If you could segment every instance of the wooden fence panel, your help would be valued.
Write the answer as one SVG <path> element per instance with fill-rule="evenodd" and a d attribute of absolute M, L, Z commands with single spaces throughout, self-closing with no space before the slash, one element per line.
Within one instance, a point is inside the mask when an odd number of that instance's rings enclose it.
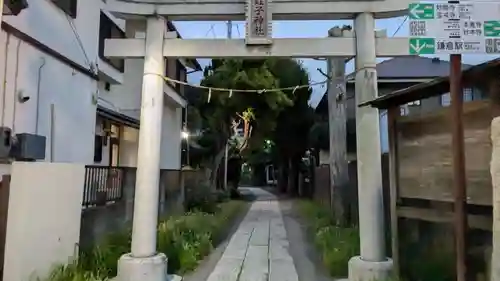
<path fill-rule="evenodd" d="M 453 202 L 453 192 L 451 134 L 451 127 L 449 113 L 449 107 L 445 107 L 434 112 L 425 114 L 405 116 L 398 119 L 397 124 L 399 130 L 398 137 L 399 174 L 399 196 L 405 198 L 422 199 L 436 201 Z M 491 120 L 491 108 L 489 100 L 483 100 L 464 103 L 464 125 L 466 168 L 468 194 L 468 203 L 478 205 L 491 206 L 492 191 L 489 164 L 491 156 L 490 126 Z"/>

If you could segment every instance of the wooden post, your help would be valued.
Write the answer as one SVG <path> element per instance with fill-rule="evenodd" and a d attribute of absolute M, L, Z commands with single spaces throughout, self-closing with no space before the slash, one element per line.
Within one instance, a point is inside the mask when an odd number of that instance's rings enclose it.
<path fill-rule="evenodd" d="M 467 256 L 467 232 L 468 228 L 467 217 L 466 184 L 464 142 L 463 119 L 463 99 L 461 63 L 461 54 L 450 55 L 450 77 L 451 113 L 452 137 L 452 148 L 453 170 L 454 192 L 455 202 L 454 200 L 455 230 L 456 259 L 457 281 L 467 281 L 467 268 L 466 264 Z"/>
<path fill-rule="evenodd" d="M 398 194 L 399 172 L 397 138 L 397 127 L 396 120 L 400 113 L 399 106 L 393 106 L 387 109 L 388 131 L 389 153 L 389 168 L 390 190 L 390 208 L 391 230 L 391 243 L 392 257 L 394 265 L 394 272 L 396 276 L 399 276 L 399 250 L 398 227 L 398 221 L 397 208 Z"/>
<path fill-rule="evenodd" d="M 328 87 L 328 106 L 330 146 L 329 151 L 330 181 L 330 204 L 334 212 L 337 223 L 341 224 L 346 223 L 346 217 L 345 198 L 343 198 L 349 182 L 347 155 L 347 146 L 346 141 L 347 137 L 346 130 L 346 116 L 345 91 L 346 87 L 345 82 L 345 58 L 328 58 L 328 76 L 331 78 Z M 329 30 L 329 37 L 342 37 L 342 28 L 336 27 Z"/>

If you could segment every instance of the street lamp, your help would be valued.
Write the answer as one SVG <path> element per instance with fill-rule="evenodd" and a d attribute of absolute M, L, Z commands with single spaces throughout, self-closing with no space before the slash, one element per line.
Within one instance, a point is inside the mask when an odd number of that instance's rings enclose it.
<path fill-rule="evenodd" d="M 181 132 L 181 136 L 186 142 L 186 166 L 189 166 L 189 136 L 190 136 L 189 132 L 185 126 Z"/>

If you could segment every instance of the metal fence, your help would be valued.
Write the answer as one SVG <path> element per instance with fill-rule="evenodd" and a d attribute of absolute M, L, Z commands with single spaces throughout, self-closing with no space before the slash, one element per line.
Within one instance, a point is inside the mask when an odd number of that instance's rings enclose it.
<path fill-rule="evenodd" d="M 120 167 L 97 166 L 93 165 L 87 165 L 85 172 L 85 183 L 82 204 L 85 208 L 104 205 L 118 201 L 122 198 L 123 194 L 124 174 L 124 169 Z"/>

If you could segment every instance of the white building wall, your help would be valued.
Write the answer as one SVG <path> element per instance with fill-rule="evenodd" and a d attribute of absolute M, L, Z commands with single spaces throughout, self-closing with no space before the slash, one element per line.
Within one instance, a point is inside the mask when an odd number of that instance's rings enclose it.
<path fill-rule="evenodd" d="M 125 59 L 125 71 L 123 75 L 124 79 L 123 84 L 119 85 L 111 85 L 109 92 L 105 88 L 105 83 L 99 83 L 99 90 L 98 94 L 99 98 L 99 104 L 109 109 L 129 116 L 133 118 L 139 119 L 140 115 L 141 96 L 142 86 L 142 76 L 144 64 L 144 59 Z"/>
<path fill-rule="evenodd" d="M 140 114 L 140 102 L 142 83 L 143 60 L 131 59 L 126 61 L 126 73 L 122 75 L 123 85 L 114 84 L 118 79 L 110 79 L 112 85 L 110 91 L 105 91 L 105 83 L 87 75 L 44 52 L 32 45 L 2 31 L 0 35 L 0 78 L 6 82 L 0 84 L 0 125 L 11 127 L 15 133 L 35 133 L 46 136 L 46 161 L 93 164 L 96 111 L 97 103 L 110 109 L 138 119 Z M 100 10 L 106 4 L 100 0 L 92 0 L 78 1 L 77 19 L 72 19 L 49 0 L 30 1 L 30 6 L 15 17 L 7 16 L 3 18 L 5 22 L 71 60 L 86 69 L 99 66 L 100 77 L 117 77 L 116 71 L 98 58 Z M 162 157 L 162 168 L 180 168 L 180 110 L 175 102 L 165 108 L 164 127 L 162 149 L 167 156 Z M 122 150 L 120 164 L 135 167 L 137 144 L 135 133 L 128 132 Z M 16 100 L 19 93 L 30 97 L 29 101 L 21 103 Z M 125 27 L 125 22 L 116 19 L 105 12 L 121 29 Z"/>
<path fill-rule="evenodd" d="M 96 90 L 97 84 L 95 80 L 71 68 L 67 65 L 52 57 L 41 52 L 31 45 L 3 31 L 0 35 L 0 53 L 5 54 L 7 59 L 0 64 L 0 77 L 5 79 L 4 87 L 0 93 L 0 125 L 12 128 L 14 133 L 36 133 L 46 136 L 46 160 L 60 162 L 76 162 L 90 164 L 93 160 L 93 145 L 95 126 L 95 117 L 96 107 L 92 101 L 92 95 Z M 19 93 L 31 97 L 26 103 L 20 103 L 16 98 Z"/>
<path fill-rule="evenodd" d="M 119 164 L 120 166 L 129 167 L 136 167 L 137 163 L 138 136 L 138 130 L 130 127 L 125 127 L 122 133 L 120 141 L 120 145 Z"/>
<path fill-rule="evenodd" d="M 15 133 L 37 133 L 47 137 L 46 150 L 46 161 L 75 162 L 93 164 L 93 154 L 96 107 L 93 97 L 97 90 L 97 83 L 95 79 L 84 74 L 65 63 L 38 49 L 34 46 L 2 31 L 0 35 L 0 79 L 5 80 L 4 87 L 0 86 L 0 125 L 11 127 Z M 5 22 L 83 67 L 89 70 L 97 61 L 100 7 L 105 4 L 99 0 L 78 1 L 77 19 L 72 19 L 49 0 L 30 1 L 30 5 L 17 16 L 3 16 Z M 22 103 L 17 102 L 17 96 L 20 92 L 24 95 L 30 97 L 29 101 Z"/>
<path fill-rule="evenodd" d="M 35 1 L 29 1 L 29 7 L 21 12 L 18 16 L 9 16 L 3 17 L 4 21 L 41 42 L 46 45 L 83 66 L 89 67 L 89 63 L 86 58 L 91 62 L 96 63 L 97 59 L 100 9 L 104 4 L 102 0 L 92 0 L 78 1 L 77 19 L 72 19 L 49 0 L 37 0 Z M 77 33 L 82 46 L 80 44 L 75 33 Z"/>
<path fill-rule="evenodd" d="M 73 162 L 93 164 L 96 106 L 95 99 L 99 86 L 95 78 L 85 74 L 34 46 L 2 30 L 0 34 L 0 78 L 6 83 L 0 83 L 0 125 L 13 128 L 14 133 L 35 133 L 46 136 L 46 161 L 65 162 Z M 86 69 L 96 68 L 99 64 L 100 73 L 109 72 L 109 77 L 119 78 L 116 71 L 98 59 L 98 52 L 100 12 L 105 3 L 101 0 L 92 0 L 78 1 L 77 16 L 74 20 L 49 0 L 38 0 L 29 2 L 29 7 L 16 16 L 4 16 L 3 21 L 38 41 L 44 45 Z M 30 97 L 29 101 L 21 103 L 16 100 L 19 93 Z M 124 28 L 124 21 L 115 19 L 109 13 L 105 12 L 119 27 Z"/>
<path fill-rule="evenodd" d="M 105 107 L 137 119 L 140 119 L 140 112 L 143 69 L 143 59 L 126 59 L 125 66 L 124 81 L 122 85 L 111 85 L 110 91 L 106 91 L 103 83 L 99 88 L 99 104 Z M 161 169 L 180 169 L 181 163 L 181 147 L 182 111 L 181 106 L 168 95 L 165 93 L 165 104 L 162 123 L 161 159 L 160 165 Z M 124 145 L 123 139 L 120 144 L 121 153 L 120 154 L 120 165 L 131 166 L 136 166 L 136 161 L 137 157 L 125 156 L 127 160 L 122 165 L 122 154 L 133 154 L 132 149 L 137 154 L 138 136 L 135 136 L 136 143 L 133 143 L 130 133 L 128 143 Z M 165 83 L 165 92 L 174 90 Z"/>
<path fill-rule="evenodd" d="M 160 166 L 161 169 L 180 169 L 181 165 L 181 137 L 182 123 L 181 125 L 182 117 L 182 109 L 178 107 L 176 108 L 171 104 L 167 103 L 163 114 L 162 127 L 161 153 Z"/>

